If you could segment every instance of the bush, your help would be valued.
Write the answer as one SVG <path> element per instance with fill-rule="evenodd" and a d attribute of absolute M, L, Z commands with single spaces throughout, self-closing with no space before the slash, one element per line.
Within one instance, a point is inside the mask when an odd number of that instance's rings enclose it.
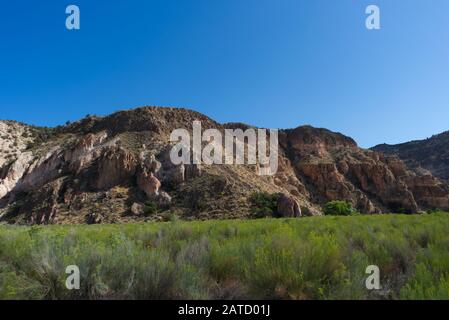
<path fill-rule="evenodd" d="M 146 216 L 157 214 L 158 210 L 157 206 L 154 202 L 150 201 L 149 201 L 145 203 L 145 210 L 144 212 Z"/>
<path fill-rule="evenodd" d="M 252 205 L 252 210 L 257 216 L 261 217 L 272 216 L 276 213 L 277 209 L 277 203 L 279 198 L 279 194 L 271 194 L 264 192 L 259 192 L 251 194 L 250 201 Z"/>
<path fill-rule="evenodd" d="M 333 201 L 326 203 L 326 204 L 324 208 L 324 214 L 326 215 L 347 216 L 356 214 L 356 212 L 354 208 L 353 208 L 351 204 L 345 201 Z"/>

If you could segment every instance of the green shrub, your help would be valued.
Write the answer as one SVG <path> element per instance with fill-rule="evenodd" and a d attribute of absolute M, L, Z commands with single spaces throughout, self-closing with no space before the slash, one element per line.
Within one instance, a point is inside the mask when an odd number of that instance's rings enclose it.
<path fill-rule="evenodd" d="M 145 208 L 144 213 L 147 217 L 148 216 L 152 215 L 157 214 L 158 210 L 157 204 L 152 201 L 147 201 L 145 204 Z"/>
<path fill-rule="evenodd" d="M 345 201 L 332 201 L 325 204 L 324 209 L 324 214 L 326 215 L 347 216 L 356 214 L 356 212 L 350 203 L 349 203 Z"/>
<path fill-rule="evenodd" d="M 258 192 L 252 194 L 250 198 L 253 213 L 259 217 L 263 217 L 272 216 L 276 213 L 277 209 L 277 203 L 279 198 L 279 194 L 272 194 L 264 192 Z"/>

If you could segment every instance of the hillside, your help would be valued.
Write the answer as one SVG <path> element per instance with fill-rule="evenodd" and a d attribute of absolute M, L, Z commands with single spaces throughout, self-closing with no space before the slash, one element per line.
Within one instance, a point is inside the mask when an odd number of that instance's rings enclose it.
<path fill-rule="evenodd" d="M 167 220 L 173 213 L 184 219 L 212 219 L 261 217 L 251 198 L 256 193 L 279 194 L 273 213 L 268 210 L 266 215 L 289 216 L 320 215 L 322 206 L 330 200 L 347 200 L 362 213 L 375 213 L 401 211 L 411 213 L 429 209 L 449 209 L 449 187 L 431 174 L 410 169 L 398 158 L 359 148 L 353 139 L 328 130 L 305 126 L 279 131 L 279 169 L 274 176 L 258 176 L 259 165 L 174 165 L 169 158 L 171 147 L 169 136 L 174 129 L 184 128 L 191 132 L 193 120 L 200 120 L 204 129 L 247 128 L 244 124 L 220 124 L 204 115 L 187 109 L 152 107 L 144 107 L 132 110 L 121 111 L 105 117 L 90 116 L 68 125 L 54 128 L 36 128 L 3 120 L 0 127 L 5 133 L 1 143 L 8 146 L 8 152 L 0 152 L 0 220 L 22 224 L 104 223 L 156 220 Z"/>
<path fill-rule="evenodd" d="M 429 171 L 434 175 L 444 180 L 449 181 L 449 131 L 448 131 L 424 140 L 420 140 L 394 145 L 382 144 L 374 147 L 373 150 L 391 155 L 397 155 L 409 165 L 414 168 L 422 168 Z"/>

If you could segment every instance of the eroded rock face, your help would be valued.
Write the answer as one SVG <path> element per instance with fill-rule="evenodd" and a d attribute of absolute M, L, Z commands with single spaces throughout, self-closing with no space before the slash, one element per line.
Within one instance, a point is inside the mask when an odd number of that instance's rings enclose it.
<path fill-rule="evenodd" d="M 406 184 L 413 194 L 417 202 L 424 206 L 428 208 L 433 208 L 438 209 L 449 210 L 449 197 L 447 196 L 449 192 L 449 186 L 430 175 L 425 175 L 421 176 L 417 176 L 407 177 Z"/>
<path fill-rule="evenodd" d="M 57 179 L 27 194 L 26 200 L 28 200 L 20 209 L 25 215 L 28 224 L 49 224 L 53 223 L 57 220 L 59 211 L 58 199 L 61 188 L 63 184 L 63 179 Z"/>
<path fill-rule="evenodd" d="M 120 184 L 127 184 L 134 177 L 137 167 L 137 163 L 133 154 L 121 148 L 112 147 L 105 149 L 102 155 L 98 160 L 98 173 L 91 183 L 96 189 L 101 190 L 108 189 Z"/>
<path fill-rule="evenodd" d="M 11 164 L 5 167 L 3 167 L 0 179 L 0 199 L 6 196 L 9 192 L 13 190 L 19 181 L 24 175 L 34 157 L 31 152 L 24 154 L 16 160 Z"/>
<path fill-rule="evenodd" d="M 101 132 L 97 134 L 88 134 L 82 137 L 74 147 L 66 151 L 64 155 L 65 161 L 68 162 L 68 166 L 71 171 L 78 173 L 85 168 L 91 164 L 92 162 L 100 157 L 102 153 L 102 144 L 107 137 L 108 136 L 106 132 Z"/>
<path fill-rule="evenodd" d="M 19 158 L 21 154 L 25 152 L 28 144 L 33 142 L 34 139 L 31 132 L 31 129 L 27 126 L 14 121 L 0 121 L 0 168 L 6 165 L 15 159 Z"/>
<path fill-rule="evenodd" d="M 373 150 L 386 154 L 392 155 L 396 155 L 415 171 L 426 170 L 434 176 L 449 183 L 449 130 L 440 134 L 435 135 L 427 139 L 423 140 L 409 142 L 396 145 L 390 145 L 384 144 L 374 147 Z"/>
<path fill-rule="evenodd" d="M 314 128 L 309 126 L 303 126 L 290 130 L 285 130 L 286 136 L 284 142 L 288 144 L 296 153 L 303 155 L 309 155 L 323 157 L 327 156 L 329 152 L 336 149 L 345 148 L 351 149 L 352 148 L 357 148 L 357 145 L 354 140 L 339 133 L 335 133 L 325 129 Z"/>
<path fill-rule="evenodd" d="M 64 160 L 60 150 L 58 147 L 52 149 L 45 155 L 39 158 L 35 158 L 28 166 L 26 171 L 22 177 L 18 182 L 15 187 L 14 192 L 28 192 L 46 184 L 46 183 L 54 180 L 60 177 L 62 173 L 62 169 L 64 165 Z"/>
<path fill-rule="evenodd" d="M 309 127 L 304 127 L 291 130 L 287 130 L 286 134 L 282 135 L 280 141 L 293 166 L 299 180 L 308 185 L 309 199 L 323 204 L 328 201 L 337 200 L 345 200 L 350 202 L 360 211 L 366 213 L 389 212 L 399 210 L 409 212 L 417 212 L 424 208 L 434 207 L 446 208 L 449 197 L 447 186 L 432 176 L 425 178 L 417 176 L 414 172 L 410 171 L 402 161 L 396 157 L 387 157 L 378 153 L 358 148 L 352 139 L 321 129 L 316 129 Z"/>
<path fill-rule="evenodd" d="M 342 199 L 349 200 L 359 210 L 365 213 L 373 213 L 402 208 L 409 212 L 417 212 L 418 206 L 414 198 L 412 193 L 404 182 L 396 178 L 387 165 L 381 162 L 375 163 L 369 159 L 365 159 L 364 162 L 356 161 L 346 161 L 341 172 L 335 163 L 301 163 L 298 170 L 306 177 L 307 181 L 315 187 L 318 195 L 323 197 L 323 202 Z M 379 202 L 376 205 L 373 201 Z"/>

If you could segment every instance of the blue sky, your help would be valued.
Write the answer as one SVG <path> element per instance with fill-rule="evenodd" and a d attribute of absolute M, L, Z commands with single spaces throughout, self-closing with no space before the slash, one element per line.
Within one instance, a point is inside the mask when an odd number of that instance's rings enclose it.
<path fill-rule="evenodd" d="M 221 122 L 239 121 L 270 128 L 289 128 L 304 124 L 328 128 L 351 136 L 364 148 L 383 142 L 394 143 L 423 138 L 449 129 L 449 0 L 370 1 L 356 0 L 194 0 L 64 1 L 18 1 L 3 2 L 0 8 L 0 118 L 17 120 L 32 124 L 52 126 L 90 114 L 104 115 L 119 110 L 145 105 L 177 106 L 188 107 L 204 113 Z M 65 7 L 70 4 L 79 5 L 81 12 L 81 31 L 68 31 L 65 27 Z M 381 9 L 381 31 L 370 31 L 365 28 L 365 7 L 376 3 Z"/>

